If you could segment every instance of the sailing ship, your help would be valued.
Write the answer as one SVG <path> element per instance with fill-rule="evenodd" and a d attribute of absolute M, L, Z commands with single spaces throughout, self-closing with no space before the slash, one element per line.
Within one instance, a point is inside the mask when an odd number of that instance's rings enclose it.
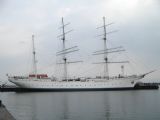
<path fill-rule="evenodd" d="M 110 53 L 124 51 L 122 47 L 111 48 L 107 48 L 107 36 L 106 27 L 112 24 L 105 24 L 105 17 L 103 17 L 103 26 L 102 26 L 98 28 L 103 28 L 104 32 L 103 36 L 104 46 L 103 50 L 96 51 L 95 50 L 94 55 L 98 55 L 103 54 L 103 58 L 104 62 L 97 63 L 100 64 L 104 64 L 104 76 L 87 77 L 79 78 L 81 77 L 73 78 L 69 78 L 68 74 L 67 65 L 67 64 L 71 63 L 82 62 L 80 61 L 74 61 L 72 62 L 67 60 L 67 54 L 77 51 L 78 51 L 78 47 L 77 46 L 69 47 L 71 48 L 66 48 L 66 39 L 65 35 L 71 31 L 65 32 L 65 26 L 69 24 L 64 24 L 63 17 L 62 20 L 62 24 L 61 29 L 62 27 L 62 34 L 58 37 L 61 37 L 63 49 L 61 51 L 57 52 L 57 56 L 61 54 L 63 62 L 57 64 L 63 64 L 64 69 L 63 78 L 59 79 L 55 77 L 48 77 L 47 74 L 38 74 L 37 72 L 36 55 L 34 43 L 34 36 L 32 36 L 33 48 L 33 53 L 32 51 L 33 57 L 33 73 L 27 76 L 8 76 L 8 80 L 23 89 L 34 91 L 32 90 L 41 91 L 62 91 L 60 90 L 66 91 L 73 90 L 71 91 L 82 90 L 110 90 L 129 89 L 133 89 L 136 84 L 143 78 L 148 74 L 149 74 L 154 71 L 152 71 L 144 74 L 136 75 L 125 76 L 122 74 L 118 76 L 109 76 L 109 73 L 108 64 L 113 63 L 128 63 L 128 61 L 112 62 L 108 60 L 108 54 Z M 122 70 L 124 69 L 123 65 L 122 67 L 121 65 Z"/>

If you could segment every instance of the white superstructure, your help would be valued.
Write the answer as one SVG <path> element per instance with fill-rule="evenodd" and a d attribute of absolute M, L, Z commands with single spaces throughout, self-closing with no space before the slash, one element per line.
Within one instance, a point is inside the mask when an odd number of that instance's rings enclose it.
<path fill-rule="evenodd" d="M 66 57 L 66 54 L 77 51 L 77 46 L 72 47 L 70 48 L 66 48 L 65 43 L 65 34 L 71 31 L 66 32 L 64 31 L 64 27 L 69 24 L 64 24 L 63 19 L 62 17 L 62 27 L 63 31 L 62 35 L 59 36 L 63 38 L 61 38 L 63 43 L 63 47 L 62 51 L 57 52 L 57 55 L 62 55 L 63 63 L 58 63 L 64 65 L 64 70 L 63 79 L 53 78 L 48 77 L 46 74 L 38 74 L 37 72 L 36 59 L 35 54 L 36 54 L 35 50 L 34 41 L 34 36 L 32 36 L 33 46 L 33 71 L 31 75 L 25 77 L 23 76 L 8 76 L 8 80 L 13 83 L 22 88 L 33 90 L 98 90 L 117 89 L 130 89 L 134 88 L 135 84 L 146 75 L 150 73 L 151 72 L 144 74 L 140 75 L 124 76 L 124 69 L 122 66 L 123 74 L 116 77 L 110 77 L 109 75 L 108 64 L 113 63 L 128 63 L 128 61 L 114 62 L 112 62 L 108 61 L 108 54 L 111 53 L 122 51 L 124 51 L 125 50 L 121 47 L 112 48 L 108 49 L 106 44 L 107 40 L 106 35 L 108 34 L 106 31 L 106 26 L 110 25 L 113 23 L 105 25 L 105 19 L 103 16 L 104 24 L 102 27 L 98 27 L 104 29 L 103 39 L 104 41 L 104 48 L 105 49 L 94 52 L 94 55 L 98 55 L 103 54 L 104 56 L 104 62 L 100 62 L 95 64 L 104 64 L 104 76 L 98 76 L 94 78 L 76 78 L 72 79 L 68 77 L 67 70 L 67 64 L 71 63 L 80 62 L 82 61 L 77 61 L 69 62 Z"/>

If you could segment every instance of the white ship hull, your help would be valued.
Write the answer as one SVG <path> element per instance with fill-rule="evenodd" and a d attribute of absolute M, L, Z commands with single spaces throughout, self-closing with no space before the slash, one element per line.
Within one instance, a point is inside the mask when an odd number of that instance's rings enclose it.
<path fill-rule="evenodd" d="M 53 81 L 50 79 L 19 79 L 9 78 L 9 81 L 15 84 L 21 88 L 39 90 L 99 90 L 116 89 L 130 89 L 134 88 L 135 84 L 140 80 L 138 79 L 142 79 L 143 78 L 139 76 L 139 77 L 121 78 L 107 80 L 105 79 L 90 79 L 83 81 Z"/>

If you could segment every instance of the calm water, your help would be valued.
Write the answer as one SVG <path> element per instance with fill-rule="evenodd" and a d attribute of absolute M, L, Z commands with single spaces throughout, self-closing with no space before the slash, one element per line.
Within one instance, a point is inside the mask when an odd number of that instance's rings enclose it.
<path fill-rule="evenodd" d="M 87 92 L 47 92 L 39 93 L 16 93 L 12 92 L 8 93 L 0 93 L 0 100 L 1 98 L 8 109 L 17 120 L 160 120 L 160 90 L 145 90 L 133 91 L 109 91 Z"/>

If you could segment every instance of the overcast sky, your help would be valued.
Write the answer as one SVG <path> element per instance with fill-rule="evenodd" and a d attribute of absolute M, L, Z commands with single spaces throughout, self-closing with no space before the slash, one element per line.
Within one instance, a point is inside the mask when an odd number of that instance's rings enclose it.
<path fill-rule="evenodd" d="M 99 35 L 102 31 L 95 28 L 103 24 L 102 17 L 105 16 L 107 23 L 114 22 L 115 24 L 107 28 L 107 31 L 118 30 L 118 32 L 108 36 L 108 47 L 122 46 L 126 49 L 128 58 L 133 64 L 131 65 L 133 73 L 141 73 L 160 68 L 160 0 L 0 0 L 0 78 L 3 80 L 7 79 L 6 74 L 7 73 L 15 75 L 28 73 L 31 69 L 31 35 L 35 34 L 35 41 L 39 70 L 41 72 L 55 73 L 58 71 L 54 64 L 57 59 L 55 55 L 57 51 L 61 49 L 61 41 L 56 37 L 62 32 L 58 29 L 61 24 L 61 17 L 64 17 L 65 24 L 69 22 L 72 24 L 66 27 L 67 30 L 74 29 L 74 31 L 67 35 L 67 47 L 77 45 L 80 47 L 79 55 L 73 54 L 73 60 L 84 60 L 83 64 L 80 64 L 77 68 L 73 65 L 70 66 L 70 69 L 78 69 L 76 72 L 83 74 L 84 71 L 95 71 L 94 67 L 88 67 L 93 66 L 92 61 L 97 61 L 98 62 L 102 60 L 92 56 L 93 51 L 102 49 L 103 45 L 102 46 L 103 41 L 95 36 Z M 148 79 L 160 79 L 159 71 L 149 75 Z M 84 67 L 81 71 L 80 68 L 84 64 L 88 68 Z M 120 71 L 119 69 L 115 68 L 110 71 Z"/>

